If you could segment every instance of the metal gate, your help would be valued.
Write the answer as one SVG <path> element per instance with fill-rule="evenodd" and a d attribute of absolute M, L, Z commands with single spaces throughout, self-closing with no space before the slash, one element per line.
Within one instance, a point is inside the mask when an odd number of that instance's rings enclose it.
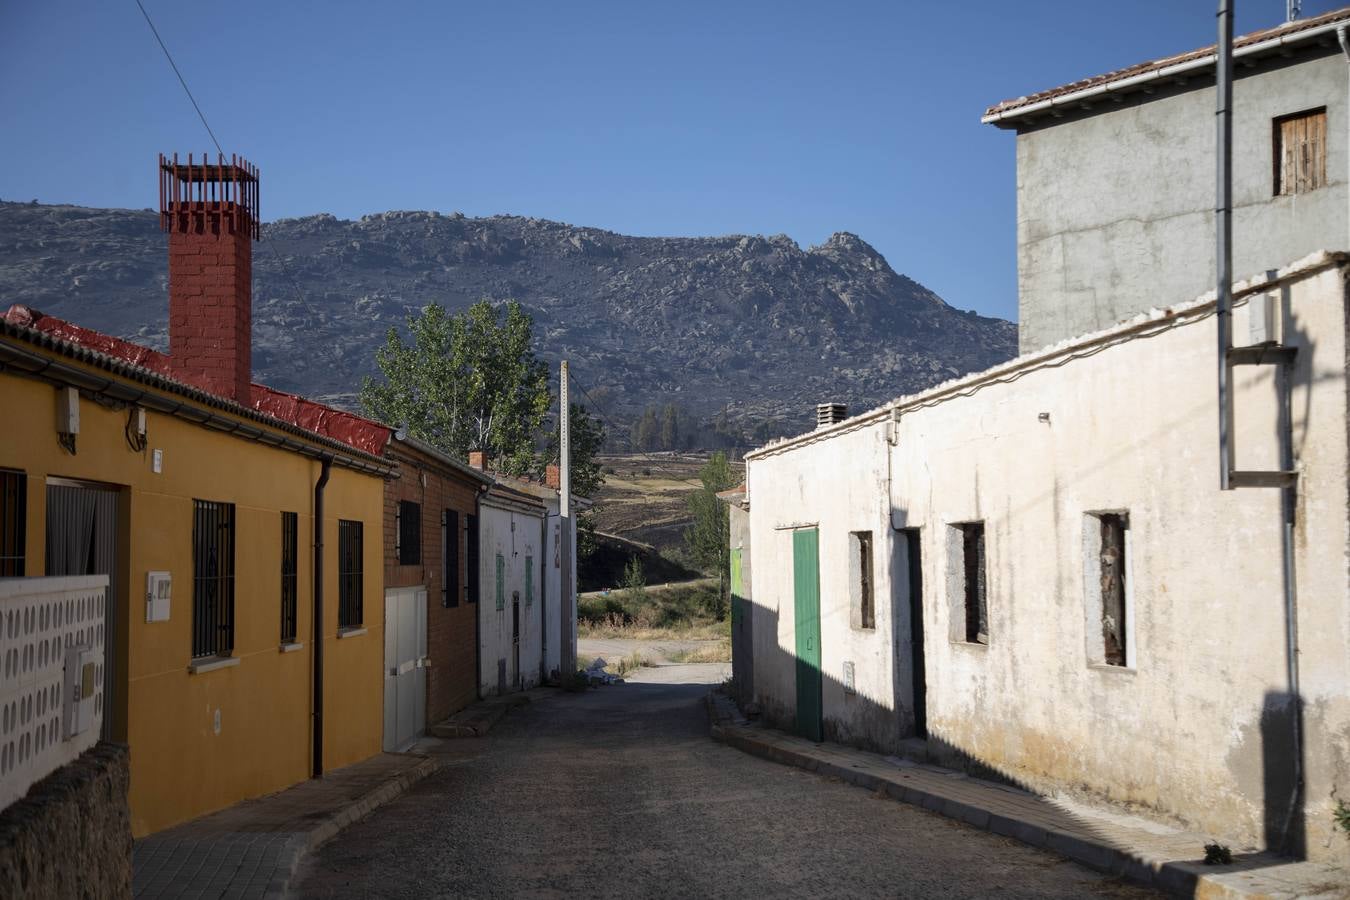
<path fill-rule="evenodd" d="M 107 575 L 109 579 L 105 599 L 105 615 L 102 632 L 95 638 L 103 655 L 102 740 L 115 740 L 116 678 L 118 651 L 116 638 L 118 621 L 117 566 L 122 543 L 117 532 L 119 489 L 113 485 L 49 478 L 46 490 L 46 558 L 45 574 L 52 576 L 73 575 Z"/>
<path fill-rule="evenodd" d="M 427 591 L 422 587 L 388 589 L 385 594 L 385 644 L 384 729 L 383 750 L 396 751 L 403 749 L 422 733 L 425 725 L 427 648 Z"/>

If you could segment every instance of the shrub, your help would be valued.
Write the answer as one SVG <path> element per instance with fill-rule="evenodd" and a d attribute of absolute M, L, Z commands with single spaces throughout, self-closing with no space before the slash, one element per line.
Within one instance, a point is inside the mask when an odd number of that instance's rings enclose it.
<path fill-rule="evenodd" d="M 1204 848 L 1205 853 L 1204 862 L 1207 865 L 1228 865 L 1232 863 L 1232 854 L 1230 848 L 1220 843 L 1215 842 L 1206 844 Z"/>

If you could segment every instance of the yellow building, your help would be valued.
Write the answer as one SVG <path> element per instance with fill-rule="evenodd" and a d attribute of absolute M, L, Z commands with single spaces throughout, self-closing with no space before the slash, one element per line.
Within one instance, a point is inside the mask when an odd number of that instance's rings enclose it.
<path fill-rule="evenodd" d="M 382 519 L 384 481 L 391 467 L 377 455 L 389 432 L 375 423 L 249 383 L 247 342 L 252 221 L 246 203 L 197 203 L 180 195 L 163 209 L 170 238 L 171 355 L 165 355 L 16 306 L 0 319 L 0 405 L 9 424 L 0 438 L 0 576 L 109 572 L 112 578 L 104 652 L 104 737 L 130 745 L 132 828 L 137 837 L 380 752 L 382 731 L 383 595 Z M 197 181 L 237 178 L 227 165 Z"/>

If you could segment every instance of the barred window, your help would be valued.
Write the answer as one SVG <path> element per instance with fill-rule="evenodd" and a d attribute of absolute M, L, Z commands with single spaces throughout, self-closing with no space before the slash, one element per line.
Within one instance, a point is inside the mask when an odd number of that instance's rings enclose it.
<path fill-rule="evenodd" d="M 363 622 L 363 523 L 359 521 L 339 520 L 338 579 L 339 599 L 338 628 L 360 628 Z"/>
<path fill-rule="evenodd" d="M 193 657 L 228 656 L 232 653 L 234 636 L 234 580 L 235 506 L 231 503 L 194 500 L 193 555 Z"/>
<path fill-rule="evenodd" d="M 525 599 L 527 607 L 531 606 L 534 598 L 533 581 L 533 560 L 532 556 L 527 555 L 525 559 Z"/>
<path fill-rule="evenodd" d="M 498 610 L 504 610 L 505 604 L 505 561 L 503 555 L 499 553 L 495 558 L 495 572 L 496 576 L 495 589 L 496 602 L 494 607 Z"/>
<path fill-rule="evenodd" d="M 397 503 L 396 510 L 395 544 L 396 557 L 400 565 L 419 565 L 421 561 L 421 505 L 413 501 L 402 500 Z"/>
<path fill-rule="evenodd" d="M 295 642 L 297 636 L 298 596 L 298 514 L 294 512 L 281 512 L 281 584 L 280 588 L 281 606 L 281 629 L 280 639 L 283 644 Z"/>
<path fill-rule="evenodd" d="M 457 510 L 447 509 L 442 512 L 442 563 L 443 567 L 442 588 L 442 606 L 447 607 L 458 607 L 460 600 L 460 566 L 461 562 L 460 549 L 462 541 L 459 514 Z"/>
<path fill-rule="evenodd" d="M 26 474 L 21 471 L 0 469 L 0 577 L 22 577 L 25 573 L 26 510 Z"/>

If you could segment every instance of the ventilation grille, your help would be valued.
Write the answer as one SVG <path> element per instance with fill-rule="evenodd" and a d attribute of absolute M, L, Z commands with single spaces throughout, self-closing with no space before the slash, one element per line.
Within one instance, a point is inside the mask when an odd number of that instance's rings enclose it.
<path fill-rule="evenodd" d="M 821 403 L 816 406 L 816 427 L 821 428 L 844 421 L 847 417 L 847 405 L 840 403 Z"/>

